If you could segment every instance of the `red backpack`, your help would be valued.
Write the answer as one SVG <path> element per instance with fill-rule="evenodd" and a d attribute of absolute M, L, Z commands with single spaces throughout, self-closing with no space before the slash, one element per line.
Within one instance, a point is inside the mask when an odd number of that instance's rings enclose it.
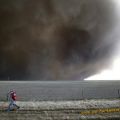
<path fill-rule="evenodd" d="M 11 98 L 14 100 L 16 100 L 16 92 L 12 92 L 11 94 Z"/>

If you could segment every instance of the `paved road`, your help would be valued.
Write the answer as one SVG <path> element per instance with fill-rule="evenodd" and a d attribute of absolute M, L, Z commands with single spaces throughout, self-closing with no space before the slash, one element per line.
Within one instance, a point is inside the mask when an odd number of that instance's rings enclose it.
<path fill-rule="evenodd" d="M 118 90 L 120 90 L 120 81 L 113 81 L 115 82 L 109 81 L 92 81 L 94 82 L 87 81 L 83 82 L 79 81 L 42 81 L 38 82 L 26 81 L 20 82 L 19 80 L 18 82 L 12 81 L 8 82 L 0 82 L 0 98 L 1 100 L 5 100 L 7 91 L 11 89 L 15 89 L 17 92 L 19 97 L 17 98 L 20 100 L 58 100 L 78 100 L 82 99 L 101 98 L 116 98 L 120 97 L 120 94 Z"/>

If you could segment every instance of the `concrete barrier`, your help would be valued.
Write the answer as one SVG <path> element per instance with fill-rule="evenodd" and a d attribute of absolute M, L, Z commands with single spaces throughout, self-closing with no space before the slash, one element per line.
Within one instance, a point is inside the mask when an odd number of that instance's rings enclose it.
<path fill-rule="evenodd" d="M 91 99 L 109 99 L 120 98 L 120 92 L 119 94 L 120 88 L 120 82 L 118 81 L 87 81 L 83 82 L 79 81 L 35 81 L 37 82 L 31 81 L 1 81 L 0 84 L 0 100 L 6 100 L 6 95 L 9 90 L 14 89 L 16 90 L 18 98 L 18 100 L 23 101 L 34 101 L 32 100 L 39 101 L 55 101 L 68 100 L 66 101 L 72 100 Z"/>

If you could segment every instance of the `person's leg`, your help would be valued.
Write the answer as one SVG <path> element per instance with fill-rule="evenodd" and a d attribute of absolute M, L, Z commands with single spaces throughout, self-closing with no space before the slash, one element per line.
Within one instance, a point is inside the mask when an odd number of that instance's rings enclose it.
<path fill-rule="evenodd" d="M 13 107 L 14 105 L 17 109 L 21 108 L 17 105 L 16 104 L 15 100 L 13 103 Z"/>
<path fill-rule="evenodd" d="M 8 111 L 12 110 L 11 109 L 12 104 L 13 106 L 13 101 L 10 101 L 10 103 L 7 110 Z"/>
<path fill-rule="evenodd" d="M 18 110 L 20 107 L 18 105 L 14 104 L 12 105 L 15 106 Z"/>

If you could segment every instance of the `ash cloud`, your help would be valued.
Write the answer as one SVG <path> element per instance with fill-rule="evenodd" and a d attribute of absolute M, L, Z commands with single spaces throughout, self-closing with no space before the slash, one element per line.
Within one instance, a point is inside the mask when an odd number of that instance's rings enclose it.
<path fill-rule="evenodd" d="M 111 0 L 73 0 L 58 0 L 60 1 L 52 0 L 0 0 L 0 79 L 3 80 L 58 80 L 62 80 L 75 79 L 75 77 L 79 75 L 78 79 L 82 79 L 98 71 L 107 66 L 111 59 L 113 55 L 115 47 L 119 39 L 115 36 L 119 36 L 118 29 L 119 29 L 118 24 L 115 20 L 119 18 L 117 17 L 115 3 Z"/>

